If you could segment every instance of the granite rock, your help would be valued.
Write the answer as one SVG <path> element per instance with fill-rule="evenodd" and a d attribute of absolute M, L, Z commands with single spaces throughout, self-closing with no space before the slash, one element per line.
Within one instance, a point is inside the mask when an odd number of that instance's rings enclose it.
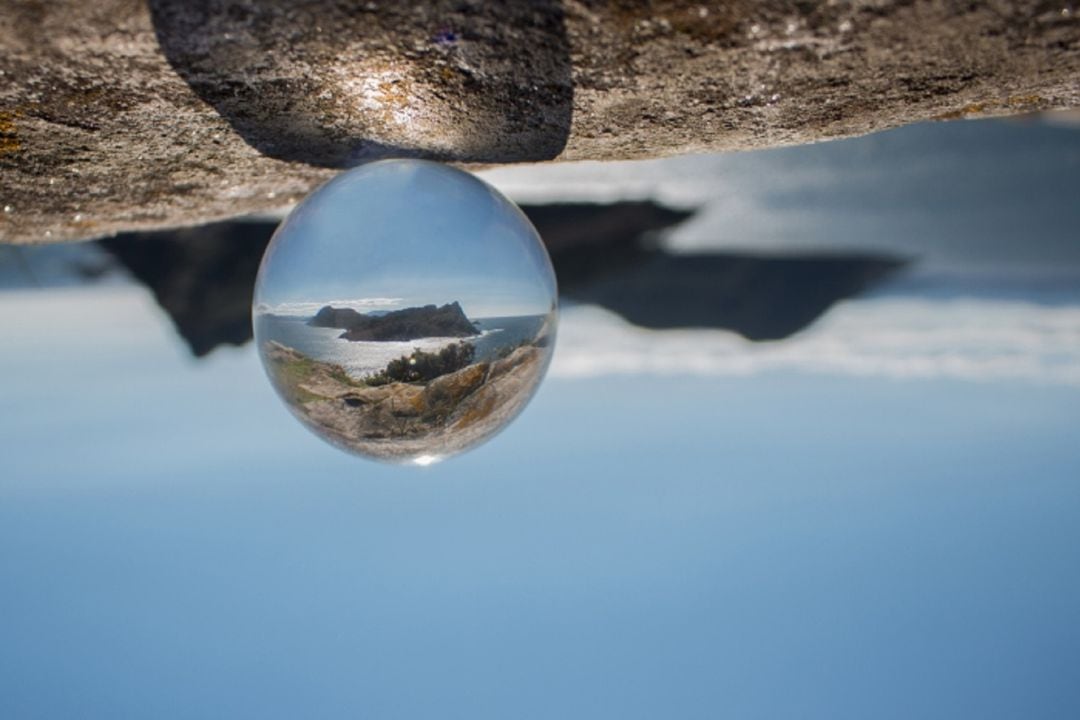
<path fill-rule="evenodd" d="M 477 167 L 513 162 L 626 159 L 771 147 L 861 134 L 922 120 L 1001 115 L 1080 105 L 1080 15 L 1065 3 L 1030 0 L 984 3 L 949 0 L 736 0 L 731 2 L 548 0 L 489 3 L 461 0 L 397 3 L 344 0 L 102 0 L 98 2 L 15 0 L 0 10 L 0 241 L 22 243 L 85 239 L 127 231 L 192 225 L 281 208 L 297 200 L 343 167 L 377 156 L 421 156 Z"/>

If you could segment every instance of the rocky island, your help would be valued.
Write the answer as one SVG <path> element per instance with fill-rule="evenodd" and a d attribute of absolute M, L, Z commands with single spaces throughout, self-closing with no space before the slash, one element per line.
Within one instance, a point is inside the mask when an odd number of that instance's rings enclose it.
<path fill-rule="evenodd" d="M 377 315 L 365 314 L 349 308 L 336 308 L 326 305 L 308 322 L 310 326 L 342 329 L 346 331 L 339 337 L 352 341 L 406 341 L 431 337 L 473 337 L 479 335 L 479 331 L 466 315 L 457 301 L 440 306 L 432 304 L 421 307 L 406 308 Z"/>

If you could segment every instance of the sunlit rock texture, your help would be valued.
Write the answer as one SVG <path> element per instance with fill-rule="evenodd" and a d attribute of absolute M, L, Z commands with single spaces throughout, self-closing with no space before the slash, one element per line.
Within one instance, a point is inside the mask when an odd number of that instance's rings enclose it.
<path fill-rule="evenodd" d="M 82 239 L 132 230 L 192 225 L 287 206 L 343 167 L 385 155 L 421 156 L 478 166 L 526 161 L 641 158 L 692 152 L 761 148 L 865 133 L 916 121 L 1019 113 L 1080 105 L 1080 14 L 1070 2 L 964 2 L 912 0 L 695 3 L 678 1 L 365 2 L 338 0 L 52 0 L 7 0 L 0 12 L 0 241 L 23 243 Z"/>

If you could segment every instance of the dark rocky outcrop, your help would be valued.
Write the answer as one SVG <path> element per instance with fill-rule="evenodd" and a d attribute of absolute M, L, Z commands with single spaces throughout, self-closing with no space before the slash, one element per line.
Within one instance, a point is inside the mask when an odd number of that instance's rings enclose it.
<path fill-rule="evenodd" d="M 202 357 L 221 344 L 242 345 L 251 339 L 251 300 L 260 260 L 274 225 L 240 222 L 215 224 L 199 228 L 177 230 L 167 233 L 133 233 L 103 240 L 101 245 L 140 282 L 150 289 L 159 305 L 164 309 L 195 356 Z"/>
<path fill-rule="evenodd" d="M 607 205 L 563 203 L 523 208 L 549 246 L 562 298 L 607 307 L 635 324 L 654 329 L 693 328 L 719 328 L 732 330 L 751 340 L 779 340 L 807 327 L 838 301 L 859 294 L 903 267 L 906 262 L 894 257 L 855 254 L 811 255 L 773 257 L 742 253 L 671 253 L 657 246 L 655 237 L 692 217 L 695 212 L 664 207 L 652 202 L 626 202 Z"/>
<path fill-rule="evenodd" d="M 343 329 L 342 338 L 353 341 L 405 341 L 430 337 L 471 337 L 481 334 L 467 317 L 457 301 L 442 306 L 430 305 L 393 311 L 379 315 L 371 315 L 360 313 L 350 308 L 323 307 L 308 323 L 313 326 Z"/>
<path fill-rule="evenodd" d="M 606 271 L 581 274 L 568 270 L 562 296 L 576 301 L 599 305 L 614 311 L 633 324 L 654 329 L 694 328 L 728 328 L 753 341 L 782 340 L 809 326 L 837 302 L 870 289 L 907 264 L 902 260 L 885 256 L 857 255 L 772 257 L 721 253 L 677 255 L 641 247 L 621 265 Z"/>
<path fill-rule="evenodd" d="M 594 260 L 599 254 L 595 251 L 602 247 L 607 265 L 614 261 L 620 247 L 636 246 L 692 218 L 696 213 L 696 209 L 674 208 L 650 200 L 626 201 L 606 203 L 580 202 L 559 202 L 520 206 L 542 238 L 552 258 L 571 259 L 577 264 L 586 261 L 586 255 L 592 252 Z"/>

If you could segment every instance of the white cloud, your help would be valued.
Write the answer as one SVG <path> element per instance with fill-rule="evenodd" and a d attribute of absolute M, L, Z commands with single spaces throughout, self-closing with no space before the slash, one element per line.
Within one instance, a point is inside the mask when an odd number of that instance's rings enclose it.
<path fill-rule="evenodd" d="M 564 312 L 551 375 L 558 377 L 590 377 L 612 374 L 686 374 L 704 376 L 740 376 L 777 371 L 913 379 L 949 378 L 976 381 L 1013 380 L 1080 387 L 1080 306 L 1050 307 L 1011 301 L 958 300 L 940 301 L 904 298 L 885 298 L 843 303 L 810 329 L 783 342 L 753 343 L 725 330 L 649 331 L 629 325 L 616 316 L 594 307 L 573 307 Z"/>
<path fill-rule="evenodd" d="M 328 305 L 338 308 L 351 308 L 360 312 L 364 312 L 377 309 L 390 309 L 398 306 L 403 302 L 403 298 L 395 297 L 371 297 L 373 298 L 340 299 L 310 302 L 288 302 L 276 304 L 260 303 L 255 310 L 260 313 L 270 313 L 281 316 L 305 317 L 314 315 L 323 307 Z"/>

